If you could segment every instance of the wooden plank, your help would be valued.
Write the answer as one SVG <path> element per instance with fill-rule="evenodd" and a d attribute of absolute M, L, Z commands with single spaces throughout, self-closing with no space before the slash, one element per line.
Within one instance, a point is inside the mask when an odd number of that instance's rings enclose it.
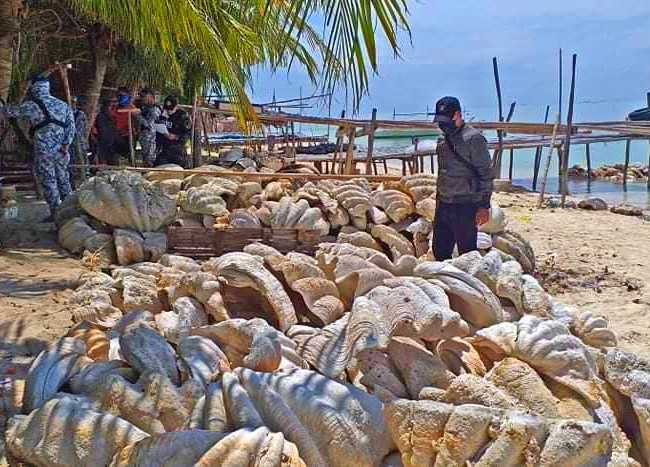
<path fill-rule="evenodd" d="M 377 109 L 373 107 L 372 113 L 371 124 L 368 130 L 368 143 L 366 165 L 366 173 L 367 175 L 371 173 L 373 157 L 374 143 L 374 138 L 376 129 L 375 126 L 377 115 Z M 376 174 L 376 168 L 375 171 Z"/>
<path fill-rule="evenodd" d="M 560 118 L 558 113 L 556 119 L 555 128 L 553 133 L 551 139 L 548 149 L 548 153 L 542 180 L 539 200 L 538 201 L 538 207 L 541 207 L 542 203 L 543 203 L 547 180 L 549 170 L 552 158 L 553 152 L 554 147 L 555 149 L 555 141 Z"/>
<path fill-rule="evenodd" d="M 577 54 L 573 54 L 572 59 L 572 73 L 570 89 L 569 104 L 567 119 L 567 130 L 565 140 L 562 165 L 562 174 L 561 183 L 562 187 L 561 202 L 561 206 L 564 208 L 568 191 L 568 173 L 570 154 L 573 117 L 574 110 L 575 90 L 576 73 L 577 63 Z"/>

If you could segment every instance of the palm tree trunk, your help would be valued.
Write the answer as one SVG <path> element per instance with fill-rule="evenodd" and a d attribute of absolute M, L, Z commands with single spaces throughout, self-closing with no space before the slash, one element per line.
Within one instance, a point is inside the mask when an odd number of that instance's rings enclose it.
<path fill-rule="evenodd" d="M 98 105 L 105 76 L 108 66 L 114 59 L 115 50 L 111 43 L 110 33 L 104 26 L 98 25 L 93 27 L 89 35 L 90 48 L 93 59 L 94 71 L 93 77 L 89 82 L 85 93 L 88 97 L 87 112 L 89 119 L 89 131 L 93 126 L 98 109 Z"/>
<path fill-rule="evenodd" d="M 15 35 L 19 30 L 20 25 L 19 18 L 19 12 L 22 2 L 21 0 L 0 0 L 0 98 L 6 100 L 10 89 L 12 73 L 14 52 L 14 41 Z"/>

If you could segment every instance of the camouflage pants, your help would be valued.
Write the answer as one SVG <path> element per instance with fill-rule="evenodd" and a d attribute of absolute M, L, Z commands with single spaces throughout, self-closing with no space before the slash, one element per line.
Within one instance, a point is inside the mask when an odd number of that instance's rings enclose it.
<path fill-rule="evenodd" d="M 57 151 L 51 152 L 46 152 L 41 150 L 35 153 L 35 171 L 43 190 L 43 195 L 52 212 L 72 191 L 70 181 L 68 167 L 70 159 L 70 154 L 63 155 Z"/>
<path fill-rule="evenodd" d="M 142 156 L 143 162 L 147 163 L 149 166 L 153 166 L 155 162 L 156 158 L 156 133 L 151 131 L 141 131 L 139 138 L 139 142 L 142 149 Z"/>

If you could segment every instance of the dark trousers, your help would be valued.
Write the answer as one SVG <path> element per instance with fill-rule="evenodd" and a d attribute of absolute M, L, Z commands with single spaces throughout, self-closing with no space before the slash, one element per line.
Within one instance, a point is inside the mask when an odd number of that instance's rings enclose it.
<path fill-rule="evenodd" d="M 460 255 L 477 249 L 477 230 L 476 220 L 477 206 L 473 204 L 449 204 L 438 201 L 437 203 L 434 223 L 433 244 L 433 251 L 437 261 L 443 261 L 452 258 L 454 247 L 457 243 Z"/>

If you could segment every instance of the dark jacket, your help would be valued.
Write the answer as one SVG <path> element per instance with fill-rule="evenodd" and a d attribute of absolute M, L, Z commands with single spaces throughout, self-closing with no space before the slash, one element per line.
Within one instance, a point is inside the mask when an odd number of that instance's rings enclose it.
<path fill-rule="evenodd" d="M 108 110 L 109 109 L 102 108 L 96 117 L 95 124 L 97 135 L 96 154 L 100 162 L 112 165 L 117 165 L 117 160 L 115 152 L 115 146 L 117 135 L 115 122 L 113 120 Z"/>
<path fill-rule="evenodd" d="M 437 199 L 445 203 L 454 204 L 474 204 L 481 207 L 489 208 L 493 188 L 494 172 L 485 137 L 478 130 L 465 125 L 453 133 L 440 143 L 437 150 L 439 165 L 439 172 L 437 182 Z M 456 153 L 450 147 L 451 143 Z M 459 156 L 464 159 L 466 163 L 461 160 Z"/>
<path fill-rule="evenodd" d="M 162 116 L 157 123 L 164 123 L 167 127 L 168 132 L 178 136 L 178 140 L 170 140 L 162 135 L 158 135 L 157 140 L 157 145 L 162 148 L 155 165 L 169 164 L 173 163 L 178 165 L 185 166 L 187 155 L 185 145 L 191 133 L 191 126 L 189 117 L 185 111 L 178 109 L 168 117 Z"/>

